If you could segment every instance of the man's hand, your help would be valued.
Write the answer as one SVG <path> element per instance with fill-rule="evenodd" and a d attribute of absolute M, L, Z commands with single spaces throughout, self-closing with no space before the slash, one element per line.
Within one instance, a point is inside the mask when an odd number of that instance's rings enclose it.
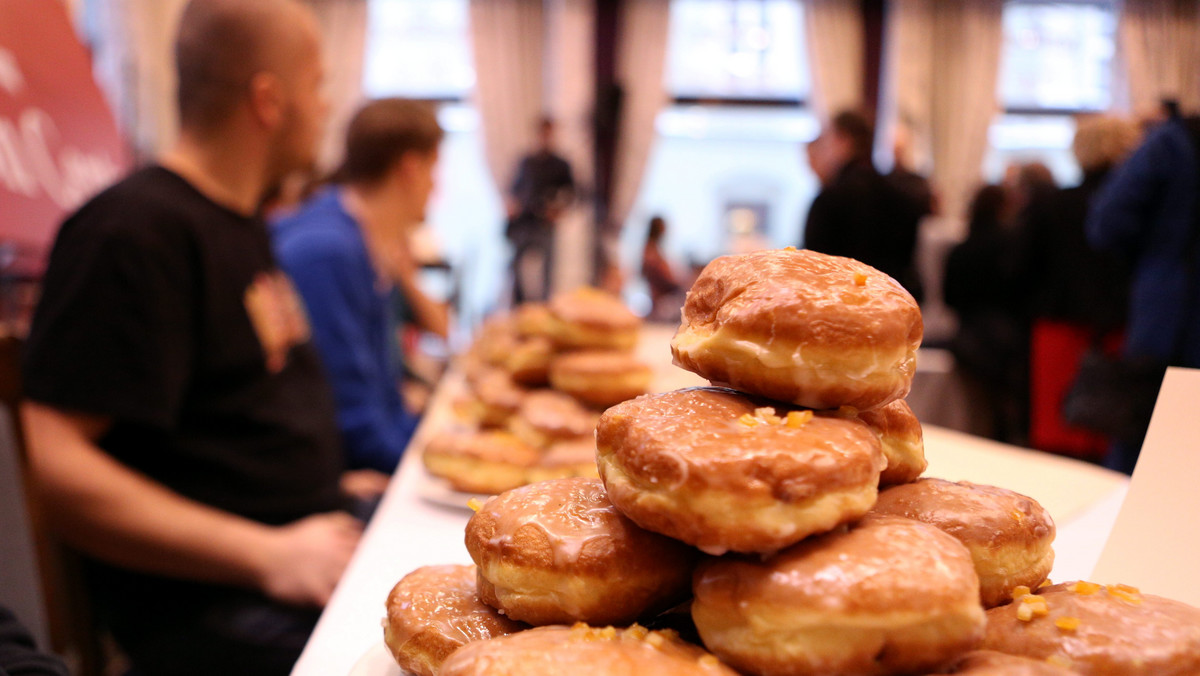
<path fill-rule="evenodd" d="M 351 470 L 343 473 L 340 480 L 340 487 L 342 492 L 352 497 L 365 500 L 372 499 L 381 495 L 386 489 L 390 480 L 389 476 L 375 470 L 365 469 L 361 470 Z"/>
<path fill-rule="evenodd" d="M 352 555 L 361 536 L 362 528 L 359 522 L 346 513 L 333 512 L 311 516 L 274 530 L 266 543 L 260 585 L 266 595 L 289 604 L 323 606 L 328 602 Z"/>

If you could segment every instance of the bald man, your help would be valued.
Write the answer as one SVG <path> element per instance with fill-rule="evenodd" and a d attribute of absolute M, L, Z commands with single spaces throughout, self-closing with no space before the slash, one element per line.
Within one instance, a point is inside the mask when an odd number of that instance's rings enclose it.
<path fill-rule="evenodd" d="M 357 543 L 361 526 L 342 509 L 347 503 L 338 486 L 342 463 L 331 393 L 321 373 L 298 300 L 273 258 L 266 229 L 256 212 L 265 192 L 289 172 L 311 164 L 325 114 L 318 28 L 310 11 L 292 0 L 193 0 L 183 14 L 176 50 L 181 137 L 158 164 L 138 171 L 93 199 L 63 223 L 46 272 L 43 295 L 28 340 L 24 372 L 29 403 L 24 409 L 31 463 L 54 524 L 66 540 L 90 557 L 89 577 L 103 617 L 141 676 L 188 674 L 288 674 Z"/>

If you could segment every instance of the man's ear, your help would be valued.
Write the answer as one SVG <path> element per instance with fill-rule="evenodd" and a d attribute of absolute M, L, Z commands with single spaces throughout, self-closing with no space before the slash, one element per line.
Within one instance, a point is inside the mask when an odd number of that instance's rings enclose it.
<path fill-rule="evenodd" d="M 286 100 L 283 84 L 280 78 L 272 72 L 259 72 L 252 76 L 249 87 L 249 98 L 250 110 L 254 120 L 267 129 L 275 129 L 281 124 L 285 116 Z"/>

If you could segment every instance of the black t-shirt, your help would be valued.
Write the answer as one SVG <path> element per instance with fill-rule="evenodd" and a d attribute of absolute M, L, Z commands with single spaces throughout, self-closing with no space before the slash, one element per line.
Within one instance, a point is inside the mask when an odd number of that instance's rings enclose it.
<path fill-rule="evenodd" d="M 290 284 L 276 269 L 265 224 L 214 204 L 177 175 L 159 166 L 139 171 L 97 196 L 64 223 L 53 249 L 25 355 L 24 374 L 27 397 L 57 408 L 106 416 L 114 423 L 99 445 L 119 461 L 188 498 L 268 524 L 279 524 L 344 506 L 337 486 L 342 464 L 333 401 Z"/>

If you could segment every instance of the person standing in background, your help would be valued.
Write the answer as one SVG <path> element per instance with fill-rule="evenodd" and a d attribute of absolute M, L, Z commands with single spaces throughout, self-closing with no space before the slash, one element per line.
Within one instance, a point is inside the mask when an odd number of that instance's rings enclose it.
<path fill-rule="evenodd" d="M 395 306 L 401 302 L 419 326 L 444 337 L 448 328 L 447 308 L 431 299 L 421 290 L 409 243 L 412 232 L 424 222 L 443 132 L 431 107 L 413 100 L 383 99 L 367 103 L 348 124 L 343 163 L 334 176 L 335 185 L 320 191 L 293 213 L 279 220 L 273 228 L 274 248 L 282 266 L 295 283 L 307 307 L 315 342 L 335 390 L 339 421 L 348 467 L 389 474 L 395 469 L 415 429 L 418 417 L 407 409 L 399 390 L 403 374 L 403 356 L 398 339 Z"/>
<path fill-rule="evenodd" d="M 135 172 L 88 202 L 64 222 L 51 254 L 22 366 L 27 403 L 23 408 L 31 468 L 52 524 L 62 538 L 89 556 L 88 577 L 97 610 L 140 676 L 287 675 L 360 540 L 361 524 L 343 510 L 350 504 L 339 483 L 344 468 L 332 400 L 297 297 L 272 256 L 266 224 L 257 216 L 264 195 L 288 173 L 312 167 L 326 113 L 318 24 L 310 8 L 295 0 L 192 0 L 183 11 L 175 47 L 180 137 L 158 164 Z"/>
<path fill-rule="evenodd" d="M 538 147 L 520 161 L 507 203 L 508 219 L 505 234 L 513 249 L 512 275 L 514 305 L 530 301 L 545 301 L 551 290 L 555 226 L 573 198 L 575 186 L 572 170 L 568 162 L 555 151 L 555 121 L 545 116 L 538 121 Z"/>
<path fill-rule="evenodd" d="M 1150 360 L 1159 364 L 1200 368 L 1200 222 L 1200 119 L 1174 117 L 1153 130 L 1128 160 L 1116 168 L 1094 197 L 1088 213 L 1087 238 L 1094 247 L 1121 256 L 1132 269 L 1126 341 L 1121 355 L 1129 362 Z M 1114 443 L 1105 462 L 1108 467 L 1132 474 L 1140 451 L 1141 441 L 1126 440 Z M 1129 406 L 1145 406 L 1153 403 L 1129 401 Z"/>
<path fill-rule="evenodd" d="M 806 221 L 803 240 L 803 247 L 823 253 L 853 258 L 869 264 L 902 283 L 910 292 L 921 293 L 913 260 L 922 208 L 889 183 L 874 167 L 871 159 L 874 131 L 869 121 L 860 114 L 847 111 L 837 114 L 808 151 L 813 169 L 822 183 L 822 189 L 812 203 Z"/>
<path fill-rule="evenodd" d="M 984 416 L 982 433 L 997 440 L 1024 446 L 1028 431 L 1028 367 L 1027 293 L 1024 287 L 1020 241 L 1012 221 L 1009 191 L 998 185 L 985 185 L 978 190 L 970 204 L 968 237 L 951 250 L 946 259 L 943 292 L 945 303 L 959 316 L 958 329 L 950 344 L 957 367 L 964 377 L 970 397 Z"/>
<path fill-rule="evenodd" d="M 1061 403 L 1075 377 L 1081 359 L 1089 346 L 1117 340 L 1124 327 L 1128 301 L 1129 273 L 1126 263 L 1113 253 L 1096 251 L 1086 240 L 1085 225 L 1088 207 L 1107 175 L 1136 147 L 1140 135 L 1135 122 L 1111 116 L 1091 116 L 1079 120 L 1072 148 L 1084 176 L 1079 185 L 1034 196 L 1027 208 L 1022 222 L 1031 314 L 1030 401 L 1030 444 L 1036 448 L 1075 455 L 1100 455 L 1108 442 L 1102 437 L 1068 425 L 1061 415 Z"/>

